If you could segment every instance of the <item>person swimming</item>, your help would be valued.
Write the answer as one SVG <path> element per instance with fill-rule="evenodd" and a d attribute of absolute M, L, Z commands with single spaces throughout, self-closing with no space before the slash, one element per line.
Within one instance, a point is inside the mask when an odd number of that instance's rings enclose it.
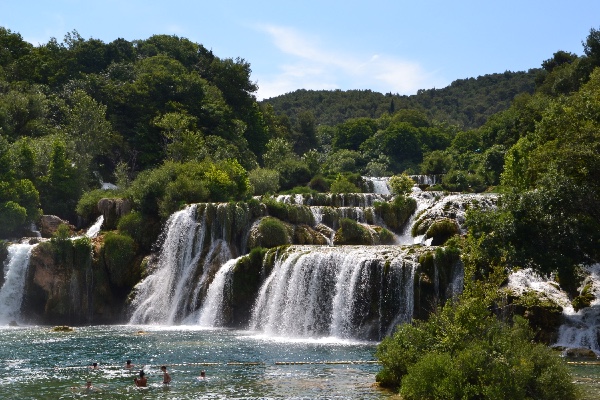
<path fill-rule="evenodd" d="M 139 378 L 134 378 L 134 382 L 137 387 L 147 387 L 147 379 L 143 370 L 140 370 L 139 374 Z"/>
<path fill-rule="evenodd" d="M 134 364 L 132 364 L 131 360 L 126 360 L 126 363 L 125 368 L 128 369 L 132 369 L 134 366 Z"/>
<path fill-rule="evenodd" d="M 167 371 L 167 367 L 163 365 L 163 366 L 160 368 L 163 373 L 163 384 L 167 385 L 170 384 L 171 380 L 171 378 Z"/>

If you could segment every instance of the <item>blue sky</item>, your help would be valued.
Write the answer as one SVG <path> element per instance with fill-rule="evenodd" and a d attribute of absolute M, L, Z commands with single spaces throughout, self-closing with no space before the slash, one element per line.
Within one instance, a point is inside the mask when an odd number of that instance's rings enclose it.
<path fill-rule="evenodd" d="M 130 40 L 145 39 L 154 34 L 173 34 L 203 44 L 221 58 L 244 58 L 252 65 L 252 80 L 259 84 L 258 99 L 267 98 L 300 89 L 369 89 L 384 93 L 414 94 L 419 89 L 442 88 L 454 80 L 505 71 L 519 71 L 535 68 L 559 49 L 583 55 L 582 42 L 592 28 L 600 29 L 600 1 L 594 0 L 533 0 L 475 1 L 381 0 L 359 1 L 351 0 L 241 1 L 223 0 L 207 1 L 99 0 L 93 1 L 67 0 L 0 0 L 0 26 L 21 34 L 24 39 L 36 45 L 46 43 L 52 36 L 61 42 L 66 33 L 76 29 L 84 39 L 95 38 L 108 43 L 118 38 Z"/>

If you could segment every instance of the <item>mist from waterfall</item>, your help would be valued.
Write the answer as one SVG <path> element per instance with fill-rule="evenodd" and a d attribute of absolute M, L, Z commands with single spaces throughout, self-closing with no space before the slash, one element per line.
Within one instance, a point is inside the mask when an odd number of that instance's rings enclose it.
<path fill-rule="evenodd" d="M 6 324 L 13 321 L 19 322 L 21 318 L 20 310 L 23 298 L 23 292 L 32 249 L 37 245 L 35 244 L 13 244 L 8 247 L 8 257 L 5 263 L 3 272 L 4 274 L 4 283 L 0 289 L 0 324 Z"/>

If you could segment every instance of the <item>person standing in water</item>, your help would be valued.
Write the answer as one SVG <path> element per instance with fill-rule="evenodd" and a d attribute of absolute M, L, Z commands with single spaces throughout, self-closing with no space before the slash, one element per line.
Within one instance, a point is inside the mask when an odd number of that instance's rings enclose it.
<path fill-rule="evenodd" d="M 128 369 L 132 369 L 134 366 L 134 364 L 132 364 L 131 360 L 126 360 L 126 363 L 125 368 Z"/>
<path fill-rule="evenodd" d="M 170 384 L 171 380 L 171 378 L 167 371 L 167 367 L 163 365 L 163 366 L 160 368 L 163 373 L 163 384 L 167 385 Z"/>
<path fill-rule="evenodd" d="M 147 387 L 147 379 L 143 370 L 140 370 L 139 374 L 139 378 L 134 378 L 135 385 L 138 387 Z"/>

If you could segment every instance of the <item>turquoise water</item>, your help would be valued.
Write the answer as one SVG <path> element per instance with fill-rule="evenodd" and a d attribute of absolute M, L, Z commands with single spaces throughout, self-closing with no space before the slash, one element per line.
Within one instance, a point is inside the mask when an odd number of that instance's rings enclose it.
<path fill-rule="evenodd" d="M 295 340 L 270 338 L 243 331 L 221 330 L 201 330 L 183 327 L 131 326 L 95 326 L 77 328 L 72 332 L 53 332 L 49 327 L 36 327 L 0 328 L 0 399 L 287 399 L 383 399 L 391 395 L 373 387 L 374 378 L 379 366 L 371 361 L 376 347 L 374 343 L 340 342 L 332 340 Z M 146 373 L 150 387 L 144 389 L 136 388 L 132 380 L 142 367 Z M 160 365 L 167 365 L 173 380 L 170 386 L 163 386 Z M 91 380 L 96 390 L 89 392 L 84 390 L 85 380 Z M 124 366 L 127 359 L 131 359 L 135 367 L 134 371 L 125 370 Z M 198 379 L 201 370 L 206 370 L 207 379 L 203 382 Z M 90 365 L 97 361 L 99 370 L 91 370 Z"/>

